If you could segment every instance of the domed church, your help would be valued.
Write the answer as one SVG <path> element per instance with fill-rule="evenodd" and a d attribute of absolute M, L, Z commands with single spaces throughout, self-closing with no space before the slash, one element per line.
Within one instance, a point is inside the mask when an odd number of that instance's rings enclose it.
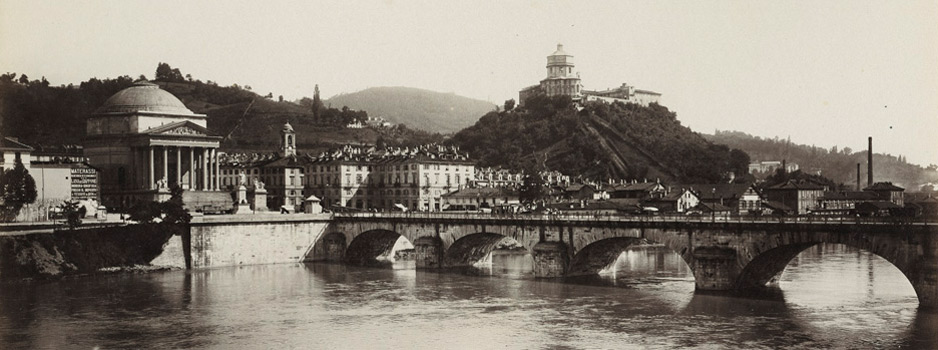
<path fill-rule="evenodd" d="M 165 200 L 169 198 L 169 185 L 176 184 L 184 189 L 184 199 L 188 208 L 209 205 L 231 205 L 228 193 L 220 191 L 219 176 L 218 147 L 222 138 L 208 132 L 206 115 L 193 113 L 177 98 L 157 85 L 146 81 L 138 81 L 132 86 L 118 92 L 112 96 L 87 120 L 84 147 L 85 154 L 91 165 L 100 169 L 101 197 L 107 207 L 125 209 L 140 201 Z"/>

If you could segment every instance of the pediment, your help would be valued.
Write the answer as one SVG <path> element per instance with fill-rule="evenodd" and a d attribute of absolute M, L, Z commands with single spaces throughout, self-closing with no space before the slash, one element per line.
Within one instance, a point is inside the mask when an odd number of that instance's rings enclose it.
<path fill-rule="evenodd" d="M 159 135 L 175 135 L 196 136 L 209 136 L 209 135 L 201 131 L 187 125 L 183 125 L 178 127 L 172 128 L 159 133 Z"/>
<path fill-rule="evenodd" d="M 195 123 L 188 121 L 179 122 L 163 125 L 149 130 L 145 133 L 152 135 L 179 136 L 213 136 L 207 129 Z"/>

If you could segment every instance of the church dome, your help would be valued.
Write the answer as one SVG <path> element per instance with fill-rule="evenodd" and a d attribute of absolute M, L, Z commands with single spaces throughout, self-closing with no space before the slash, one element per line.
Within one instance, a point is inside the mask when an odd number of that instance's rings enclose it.
<path fill-rule="evenodd" d="M 286 122 L 283 127 L 282 132 L 285 133 L 293 133 L 295 132 L 293 127 L 292 126 L 289 122 Z"/>
<path fill-rule="evenodd" d="M 131 86 L 118 92 L 107 99 L 103 106 L 98 109 L 95 113 L 118 113 L 139 112 L 139 111 L 180 115 L 195 115 L 180 100 L 170 93 L 161 89 L 158 85 L 145 81 L 140 81 L 135 83 Z"/>

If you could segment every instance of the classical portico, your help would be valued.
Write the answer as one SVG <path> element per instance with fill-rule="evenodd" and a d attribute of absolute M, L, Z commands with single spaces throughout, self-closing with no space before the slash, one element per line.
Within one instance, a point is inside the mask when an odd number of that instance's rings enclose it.
<path fill-rule="evenodd" d="M 113 95 L 88 119 L 85 151 L 92 165 L 101 169 L 102 201 L 109 207 L 125 208 L 138 201 L 165 200 L 168 196 L 170 185 L 177 184 L 189 193 L 204 192 L 215 192 L 228 195 L 220 191 L 218 149 L 221 137 L 213 135 L 206 127 L 206 115 L 194 113 L 173 95 L 148 82 L 139 82 Z"/>

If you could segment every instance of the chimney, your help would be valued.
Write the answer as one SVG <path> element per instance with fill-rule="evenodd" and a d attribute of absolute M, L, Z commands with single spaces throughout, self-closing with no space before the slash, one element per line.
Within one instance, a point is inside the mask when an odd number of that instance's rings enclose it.
<path fill-rule="evenodd" d="M 868 169 L 867 176 L 868 174 L 867 185 L 868 187 L 873 185 L 873 153 L 872 146 L 873 144 L 872 137 L 868 137 Z"/>
<path fill-rule="evenodd" d="M 860 173 L 861 169 L 861 164 L 859 163 L 857 163 L 856 172 L 856 191 L 860 191 L 861 189 L 861 177 Z"/>

